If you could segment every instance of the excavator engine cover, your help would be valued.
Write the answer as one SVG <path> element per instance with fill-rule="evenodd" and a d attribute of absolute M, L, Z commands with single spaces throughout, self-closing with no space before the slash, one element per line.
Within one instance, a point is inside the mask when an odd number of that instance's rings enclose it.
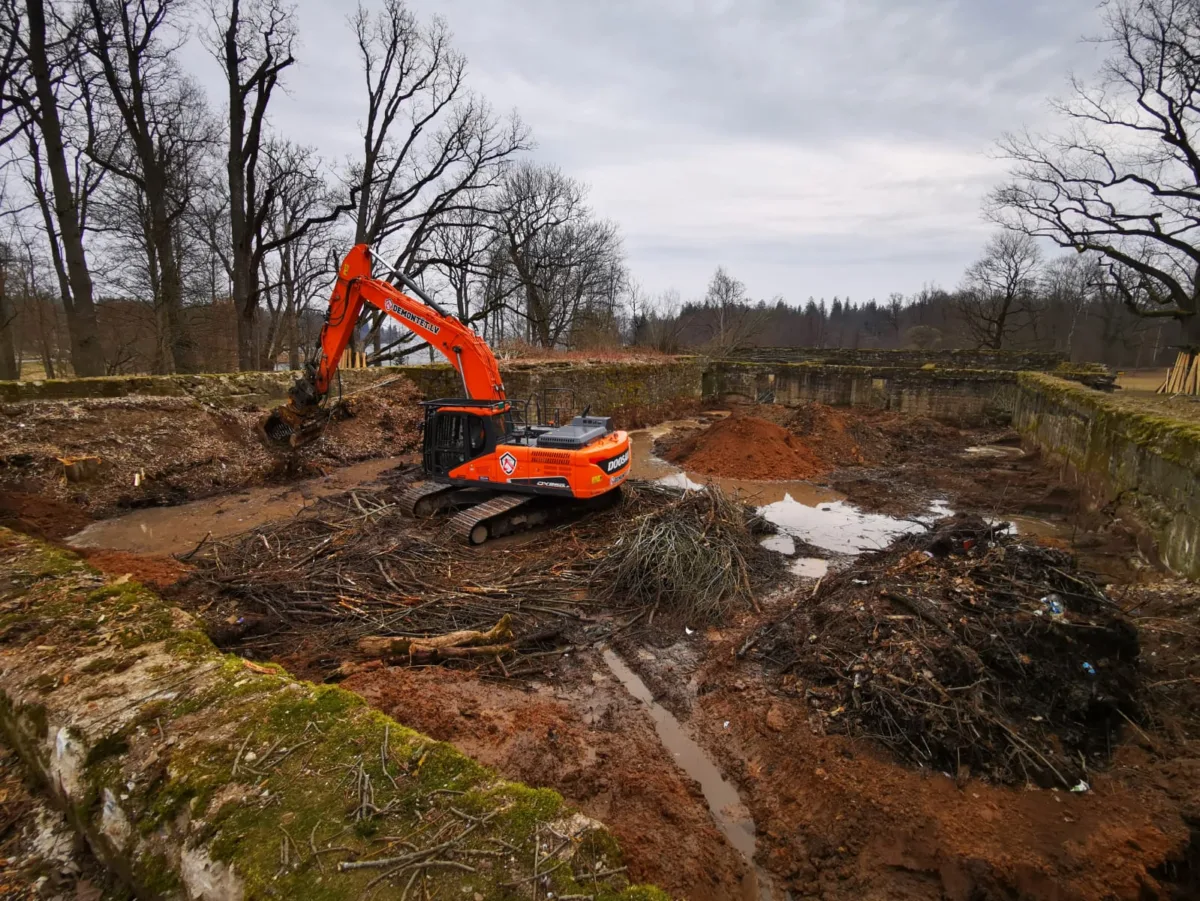
<path fill-rule="evenodd" d="M 537 447 L 544 448 L 570 450 L 581 449 L 614 431 L 612 419 L 608 417 L 592 417 L 576 416 L 570 423 L 540 435 L 537 440 Z"/>

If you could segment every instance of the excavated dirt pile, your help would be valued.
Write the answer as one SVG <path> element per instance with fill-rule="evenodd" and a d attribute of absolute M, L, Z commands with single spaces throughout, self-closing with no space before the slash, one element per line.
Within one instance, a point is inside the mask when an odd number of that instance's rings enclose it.
<path fill-rule="evenodd" d="M 829 469 L 802 440 L 777 424 L 753 416 L 731 416 L 663 450 L 664 458 L 696 473 L 758 480 L 800 480 L 813 478 Z"/>
<path fill-rule="evenodd" d="M 791 678 L 784 683 L 806 698 L 815 719 L 825 730 L 875 738 L 907 761 L 961 776 L 978 775 L 998 782 L 1070 787 L 1089 778 L 1088 769 L 1105 765 L 1121 727 L 1139 717 L 1138 635 L 1134 627 L 1064 552 L 1018 538 L 973 516 L 948 517 L 926 534 L 905 537 L 824 582 L 813 600 L 806 600 L 768 630 L 772 637 L 759 646 Z"/>
<path fill-rule="evenodd" d="M 418 439 L 421 414 L 415 387 L 404 379 L 348 399 L 348 414 L 331 422 L 323 438 L 289 458 L 268 453 L 255 436 L 255 424 L 265 411 L 257 407 L 222 409 L 185 397 L 138 397 L 0 404 L 0 490 L 0 523 L 54 539 L 83 526 L 88 520 L 134 508 L 171 505 L 260 484 L 293 480 L 366 459 L 411 451 Z M 68 481 L 63 461 L 93 458 L 80 479 Z"/>
<path fill-rule="evenodd" d="M 924 418 L 868 409 L 839 409 L 815 402 L 795 407 L 769 406 L 753 407 L 753 416 L 741 410 L 707 428 L 660 437 L 654 449 L 659 456 L 690 471 L 706 475 L 763 480 L 813 479 L 837 470 L 926 458 L 931 454 L 960 453 L 964 445 L 964 431 Z"/>

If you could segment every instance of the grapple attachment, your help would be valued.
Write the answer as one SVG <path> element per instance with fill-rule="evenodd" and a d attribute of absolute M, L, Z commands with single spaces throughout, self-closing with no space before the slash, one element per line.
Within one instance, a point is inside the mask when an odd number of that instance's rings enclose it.
<path fill-rule="evenodd" d="M 256 430 L 260 438 L 269 449 L 278 450 L 294 450 L 307 445 L 321 436 L 329 419 L 328 413 L 323 408 L 311 407 L 305 411 L 298 410 L 291 400 L 275 409 L 259 420 Z"/>

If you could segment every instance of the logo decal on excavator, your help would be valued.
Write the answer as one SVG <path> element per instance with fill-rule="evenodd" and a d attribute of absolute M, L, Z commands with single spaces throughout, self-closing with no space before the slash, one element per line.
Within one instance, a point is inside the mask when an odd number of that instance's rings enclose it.
<path fill-rule="evenodd" d="M 514 456 L 509 453 L 504 453 L 499 459 L 500 466 L 506 475 L 511 475 L 517 468 L 518 462 Z"/>
<path fill-rule="evenodd" d="M 436 325 L 421 317 L 397 305 L 389 299 L 385 303 L 385 308 L 388 312 L 408 320 L 418 326 L 425 329 L 435 335 L 440 332 L 440 326 Z"/>
<path fill-rule="evenodd" d="M 605 473 L 610 475 L 616 472 L 626 465 L 630 459 L 630 451 L 627 449 L 620 454 L 607 460 L 599 461 L 597 464 L 603 469 Z"/>

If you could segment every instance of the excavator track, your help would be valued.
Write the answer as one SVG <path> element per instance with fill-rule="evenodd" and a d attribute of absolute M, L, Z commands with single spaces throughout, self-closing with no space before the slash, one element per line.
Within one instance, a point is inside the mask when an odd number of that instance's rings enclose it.
<path fill-rule="evenodd" d="M 447 533 L 471 545 L 482 544 L 491 537 L 500 537 L 514 530 L 512 526 L 522 526 L 505 515 L 535 499 L 533 495 L 517 494 L 501 494 L 481 504 L 467 508 L 451 518 L 446 525 Z"/>
<path fill-rule="evenodd" d="M 409 486 L 400 496 L 397 503 L 403 514 L 411 516 L 424 516 L 435 512 L 442 506 L 438 502 L 439 496 L 445 496 L 455 491 L 455 487 L 429 481 Z"/>

